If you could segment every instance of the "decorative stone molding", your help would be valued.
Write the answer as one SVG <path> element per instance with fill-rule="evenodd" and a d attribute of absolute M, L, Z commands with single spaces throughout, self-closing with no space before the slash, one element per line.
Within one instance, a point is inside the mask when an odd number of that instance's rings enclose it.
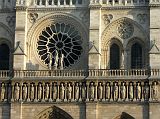
<path fill-rule="evenodd" d="M 144 24 L 146 22 L 147 18 L 147 14 L 139 14 L 138 13 L 137 18 L 139 22 L 139 23 Z"/>
<path fill-rule="evenodd" d="M 32 23 L 36 22 L 36 21 L 38 17 L 38 13 L 29 13 L 28 16 L 29 21 Z"/>
<path fill-rule="evenodd" d="M 113 15 L 111 14 L 104 14 L 103 16 L 104 24 L 107 25 L 110 23 L 111 23 L 112 18 L 113 20 Z"/>
<path fill-rule="evenodd" d="M 134 27 L 131 23 L 124 19 L 125 20 L 120 20 L 117 26 L 117 32 L 119 36 L 123 39 L 128 39 L 129 38 L 133 35 L 134 31 Z"/>
<path fill-rule="evenodd" d="M 15 16 L 7 16 L 6 21 L 8 24 L 8 26 L 13 27 L 15 26 Z"/>

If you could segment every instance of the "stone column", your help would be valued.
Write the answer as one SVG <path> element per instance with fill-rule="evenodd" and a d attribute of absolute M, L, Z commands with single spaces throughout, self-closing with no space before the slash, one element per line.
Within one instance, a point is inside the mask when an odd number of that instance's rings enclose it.
<path fill-rule="evenodd" d="M 38 82 L 35 82 L 35 97 L 34 101 L 37 102 L 38 100 L 38 94 L 37 90 L 38 86 Z"/>
<path fill-rule="evenodd" d="M 42 102 L 45 102 L 45 96 L 44 98 L 45 94 L 44 87 L 45 87 L 45 83 L 43 82 L 42 82 Z"/>
<path fill-rule="evenodd" d="M 49 95 L 49 102 L 52 102 L 52 82 L 50 82 L 49 85 L 49 90 L 50 88 Z"/>
<path fill-rule="evenodd" d="M 22 101 L 22 89 L 23 83 L 21 81 L 20 86 L 20 97 L 19 101 Z"/>

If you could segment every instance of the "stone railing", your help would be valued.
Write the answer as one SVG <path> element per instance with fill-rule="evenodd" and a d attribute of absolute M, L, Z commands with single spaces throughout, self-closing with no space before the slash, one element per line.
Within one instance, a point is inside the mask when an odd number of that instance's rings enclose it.
<path fill-rule="evenodd" d="M 16 70 L 14 71 L 14 75 L 15 79 L 17 77 L 78 77 L 85 76 L 85 72 L 82 70 L 36 70 L 38 71 L 34 70 Z"/>
<path fill-rule="evenodd" d="M 107 76 L 111 77 L 110 76 L 114 77 L 115 75 L 115 77 L 120 76 L 144 76 L 148 75 L 148 70 L 142 69 L 137 69 L 127 70 L 123 69 L 117 70 L 110 70 L 102 69 L 96 70 L 98 69 L 92 69 L 94 70 L 89 70 L 89 77 L 109 77 Z"/>
<path fill-rule="evenodd" d="M 92 5 L 95 4 L 99 4 L 109 6 L 136 6 L 134 5 L 140 6 L 149 4 L 149 1 L 147 0 L 97 0 L 99 1 L 95 0 L 90 0 L 90 4 Z"/>
<path fill-rule="evenodd" d="M 131 77 L 129 76 L 141 77 L 145 76 L 150 77 L 160 77 L 160 69 L 153 69 L 149 70 L 145 69 L 132 69 L 128 70 L 124 69 L 117 70 L 101 69 L 89 69 L 88 71 L 80 70 L 16 70 L 12 71 L 6 70 L 0 70 L 0 78 L 15 77 L 15 78 L 22 77 L 29 77 L 27 78 L 34 77 L 91 77 L 89 78 L 96 77 Z"/>
<path fill-rule="evenodd" d="M 81 102 L 81 101 L 85 102 L 89 101 L 94 102 L 92 101 L 107 102 L 134 102 L 155 101 L 159 101 L 159 82 L 155 80 L 155 81 L 146 82 L 144 81 L 118 81 L 114 80 L 110 81 L 110 80 L 106 81 L 102 80 L 96 81 L 97 82 L 91 81 L 82 82 L 76 81 L 51 81 L 49 82 L 44 80 L 39 82 L 35 81 L 21 81 L 19 82 L 17 81 L 9 83 L 7 82 L 1 82 L 0 85 L 0 91 L 1 89 L 0 96 L 0 101 L 3 102 L 11 101 L 14 102 L 35 102 L 33 103 L 40 102 L 56 102 L 54 103 L 61 102 Z"/>

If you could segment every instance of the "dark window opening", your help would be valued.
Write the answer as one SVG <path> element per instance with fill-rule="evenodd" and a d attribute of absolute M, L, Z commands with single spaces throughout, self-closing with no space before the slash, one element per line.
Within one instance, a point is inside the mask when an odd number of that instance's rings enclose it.
<path fill-rule="evenodd" d="M 110 48 L 110 69 L 120 69 L 120 49 L 118 45 L 116 44 L 112 44 L 112 46 Z"/>
<path fill-rule="evenodd" d="M 9 70 L 9 56 L 10 52 L 9 51 L 9 47 L 5 44 L 1 44 L 0 47 L 0 70 Z"/>
<path fill-rule="evenodd" d="M 136 43 L 133 45 L 132 44 L 131 53 L 131 68 L 134 69 L 138 69 L 142 68 L 142 48 L 140 44 Z"/>

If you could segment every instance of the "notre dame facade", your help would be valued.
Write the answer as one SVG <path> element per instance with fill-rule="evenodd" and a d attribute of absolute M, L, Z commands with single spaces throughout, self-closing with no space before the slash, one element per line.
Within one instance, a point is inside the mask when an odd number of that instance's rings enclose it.
<path fill-rule="evenodd" d="M 160 0 L 0 0 L 0 119 L 160 119 Z"/>

